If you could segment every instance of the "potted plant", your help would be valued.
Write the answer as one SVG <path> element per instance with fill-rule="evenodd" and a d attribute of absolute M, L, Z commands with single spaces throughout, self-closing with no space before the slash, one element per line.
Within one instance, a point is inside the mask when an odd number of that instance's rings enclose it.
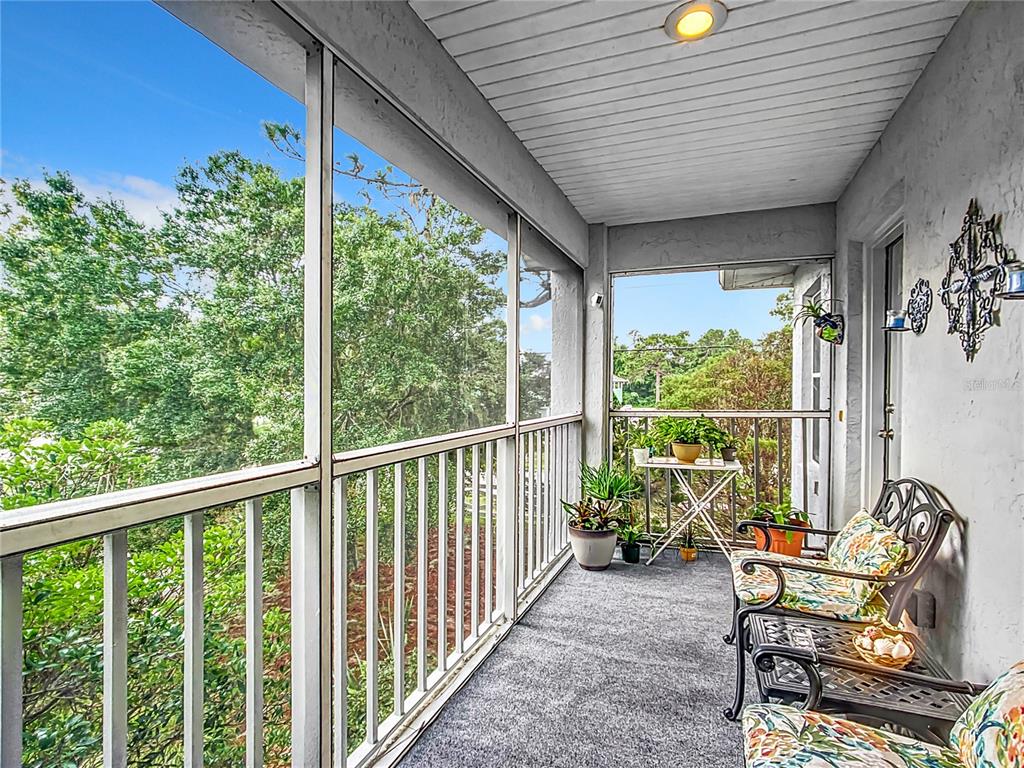
<path fill-rule="evenodd" d="M 812 319 L 816 335 L 824 341 L 836 345 L 841 345 L 845 335 L 845 319 L 841 314 L 829 311 L 825 308 L 837 301 L 829 299 L 820 302 L 811 300 L 800 306 L 798 313 L 794 316 L 793 325 Z"/>
<path fill-rule="evenodd" d="M 639 540 L 644 531 L 643 527 L 633 519 L 631 518 L 625 521 L 620 521 L 618 528 L 618 536 L 621 541 L 620 547 L 622 558 L 624 562 L 634 564 L 639 563 L 640 557 L 640 545 Z"/>
<path fill-rule="evenodd" d="M 580 567 L 586 570 L 605 570 L 610 565 L 617 539 L 616 521 L 615 516 L 619 503 L 584 496 L 579 501 L 572 503 L 563 501 L 562 505 L 568 517 L 568 528 L 570 544 L 575 558 Z"/>
<path fill-rule="evenodd" d="M 710 419 L 704 417 L 690 418 L 681 418 L 663 417 L 655 423 L 656 436 L 660 443 L 670 444 L 673 456 L 680 462 L 691 463 L 698 459 L 704 446 L 709 444 L 709 438 L 713 440 L 715 431 L 719 430 L 716 424 Z"/>
<path fill-rule="evenodd" d="M 703 438 L 710 451 L 714 453 L 719 453 L 724 461 L 734 461 L 736 457 L 736 448 L 735 439 L 730 433 L 723 429 L 713 422 L 705 427 Z"/>
<path fill-rule="evenodd" d="M 809 527 L 809 518 L 806 512 L 793 507 L 786 501 L 780 504 L 761 502 L 755 505 L 751 519 L 780 524 L 804 527 Z M 799 557 L 802 552 L 805 536 L 804 532 L 784 531 L 769 529 L 768 550 L 781 554 Z M 765 550 L 765 534 L 762 530 L 755 528 L 754 532 L 757 549 Z"/>
<path fill-rule="evenodd" d="M 610 565 L 617 539 L 617 526 L 616 513 L 622 505 L 639 497 L 643 489 L 642 483 L 630 475 L 616 470 L 605 462 L 595 467 L 581 463 L 580 470 L 582 495 L 580 501 L 573 503 L 561 502 L 568 516 L 569 539 L 575 557 L 579 565 L 586 570 L 604 570 Z"/>
<path fill-rule="evenodd" d="M 649 432 L 645 431 L 632 434 L 629 441 L 632 452 L 633 464 L 638 465 L 645 463 L 649 459 L 652 449 L 656 445 L 654 435 Z"/>
<path fill-rule="evenodd" d="M 698 551 L 695 542 L 692 529 L 692 525 L 688 525 L 686 531 L 682 545 L 680 547 L 680 553 L 681 559 L 685 562 L 692 562 L 696 560 L 698 555 Z"/>

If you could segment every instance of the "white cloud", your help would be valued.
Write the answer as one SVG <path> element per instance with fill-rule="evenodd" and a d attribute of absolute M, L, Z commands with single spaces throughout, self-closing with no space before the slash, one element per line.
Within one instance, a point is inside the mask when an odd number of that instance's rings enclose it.
<path fill-rule="evenodd" d="M 96 178 L 72 175 L 72 180 L 87 200 L 112 199 L 122 202 L 129 214 L 142 223 L 152 227 L 159 226 L 162 222 L 161 212 L 171 210 L 177 202 L 175 190 L 156 181 L 138 176 L 109 173 Z M 15 218 L 23 212 L 15 203 L 9 186 L 11 179 L 5 179 L 5 183 L 0 189 L 0 204 L 10 205 L 12 212 L 11 219 Z M 33 188 L 41 188 L 44 182 L 39 178 L 33 178 L 29 180 Z"/>
<path fill-rule="evenodd" d="M 546 316 L 538 314 L 531 314 L 523 317 L 523 322 L 524 332 L 531 333 L 536 333 L 544 331 L 551 327 L 551 319 Z"/>

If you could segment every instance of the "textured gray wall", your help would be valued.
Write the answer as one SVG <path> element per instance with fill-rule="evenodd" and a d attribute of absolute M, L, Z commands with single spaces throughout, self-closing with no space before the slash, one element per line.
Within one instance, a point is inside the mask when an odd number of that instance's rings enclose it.
<path fill-rule="evenodd" d="M 610 271 L 652 270 L 703 266 L 832 255 L 835 247 L 835 207 L 829 203 L 629 225 L 608 227 L 608 267 Z"/>
<path fill-rule="evenodd" d="M 940 488 L 962 519 L 927 586 L 937 597 L 938 627 L 931 634 L 955 674 L 987 680 L 1024 655 L 1024 369 L 1022 335 L 1024 304 L 1003 302 L 1000 326 L 989 330 L 975 362 L 967 364 L 956 336 L 947 335 L 945 312 L 937 297 L 926 332 L 918 338 L 906 333 L 902 342 L 902 474 L 920 477 Z M 864 259 L 871 259 L 872 237 L 879 235 L 887 217 L 902 210 L 905 234 L 903 281 L 906 290 L 923 276 L 937 289 L 947 266 L 947 244 L 958 236 L 969 200 L 976 196 L 985 214 L 1003 213 L 1004 241 L 1024 255 L 1024 2 L 971 3 L 949 34 L 837 204 L 838 273 L 848 282 L 841 287 L 856 308 Z"/>

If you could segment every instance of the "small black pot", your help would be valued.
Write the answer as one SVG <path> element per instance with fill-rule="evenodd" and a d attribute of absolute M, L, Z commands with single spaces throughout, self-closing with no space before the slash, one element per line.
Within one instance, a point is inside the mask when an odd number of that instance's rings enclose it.
<path fill-rule="evenodd" d="M 721 456 L 724 461 L 728 462 L 736 460 L 737 451 L 737 447 L 727 447 L 721 449 Z"/>
<path fill-rule="evenodd" d="M 621 547 L 622 558 L 624 562 L 634 564 L 639 563 L 640 557 L 640 543 L 635 543 L 631 544 L 623 543 L 619 546 Z"/>

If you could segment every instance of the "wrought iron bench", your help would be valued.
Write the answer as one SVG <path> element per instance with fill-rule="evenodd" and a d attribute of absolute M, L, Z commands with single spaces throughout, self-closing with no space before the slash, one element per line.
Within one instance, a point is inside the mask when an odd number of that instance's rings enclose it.
<path fill-rule="evenodd" d="M 834 620 L 876 622 L 884 619 L 894 624 L 898 623 L 919 581 L 934 559 L 955 516 L 939 502 L 935 490 L 916 478 L 903 478 L 886 481 L 869 516 L 893 532 L 905 544 L 905 557 L 895 570 L 881 575 L 836 568 L 829 561 L 791 557 L 763 551 L 739 551 L 733 554 L 734 606 L 732 629 L 723 640 L 736 646 L 736 686 L 733 704 L 723 712 L 728 719 L 736 719 L 742 706 L 745 686 L 745 656 L 749 649 L 748 621 L 751 614 L 765 612 L 776 613 L 811 614 Z M 770 529 L 798 531 L 835 538 L 841 531 L 800 527 L 746 519 L 736 526 L 739 534 L 758 527 L 767 535 Z M 880 591 L 869 602 L 863 603 L 857 594 L 856 584 L 879 587 Z"/>
<path fill-rule="evenodd" d="M 869 765 L 897 765 L 909 768 L 980 768 L 984 767 L 1021 768 L 1024 764 L 1024 662 L 1020 662 L 983 690 L 970 683 L 913 675 L 916 684 L 954 691 L 973 699 L 953 726 L 948 741 L 937 745 L 852 721 L 786 705 L 760 704 L 747 707 L 743 714 L 743 724 L 746 768 L 797 768 L 810 765 L 827 765 L 833 768 L 857 768 Z"/>

